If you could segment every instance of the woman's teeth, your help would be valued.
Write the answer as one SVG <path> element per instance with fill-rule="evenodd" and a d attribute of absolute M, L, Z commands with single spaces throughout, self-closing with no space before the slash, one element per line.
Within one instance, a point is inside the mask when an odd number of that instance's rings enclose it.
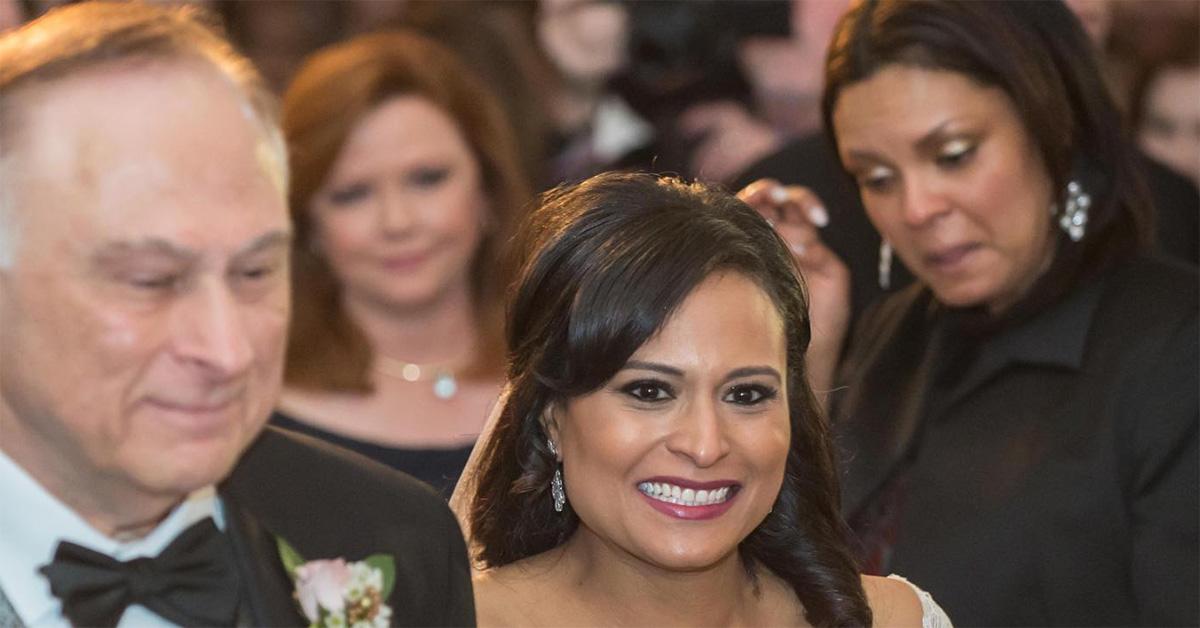
<path fill-rule="evenodd" d="M 725 502 L 728 498 L 732 487 L 728 486 L 711 490 L 695 490 L 666 483 L 643 482 L 638 485 L 639 491 L 651 498 L 668 503 L 687 506 L 706 506 Z"/>

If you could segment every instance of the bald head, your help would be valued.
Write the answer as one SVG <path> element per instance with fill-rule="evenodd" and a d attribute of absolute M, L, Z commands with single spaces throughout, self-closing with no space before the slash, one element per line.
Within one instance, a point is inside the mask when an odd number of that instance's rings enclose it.
<path fill-rule="evenodd" d="M 25 121 L 31 112 L 30 105 L 44 97 L 55 83 L 88 74 L 153 69 L 184 73 L 215 74 L 227 82 L 242 101 L 244 114 L 255 124 L 259 138 L 258 159 L 285 195 L 287 182 L 286 146 L 278 124 L 275 99 L 247 59 L 237 54 L 204 14 L 193 7 L 164 7 L 132 2 L 86 2 L 57 9 L 18 30 L 0 36 L 0 268 L 11 267 L 16 260 L 20 237 L 21 187 L 30 172 L 22 157 L 26 149 L 39 143 L 57 141 L 52 130 L 40 126 L 36 133 Z"/>

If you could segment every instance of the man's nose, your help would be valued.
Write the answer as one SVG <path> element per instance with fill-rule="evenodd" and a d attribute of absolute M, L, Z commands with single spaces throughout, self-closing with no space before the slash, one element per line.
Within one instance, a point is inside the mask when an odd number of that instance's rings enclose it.
<path fill-rule="evenodd" d="M 687 458 L 698 467 L 702 468 L 711 466 L 728 454 L 730 449 L 724 423 L 718 412 L 714 401 L 708 400 L 693 405 L 684 415 L 680 416 L 666 442 L 668 450 L 677 455 Z"/>
<path fill-rule="evenodd" d="M 248 368 L 253 358 L 253 346 L 245 325 L 238 300 L 226 282 L 216 278 L 208 278 L 199 281 L 177 304 L 176 325 L 174 338 L 176 354 L 184 360 L 203 366 L 219 376 L 236 376 Z"/>

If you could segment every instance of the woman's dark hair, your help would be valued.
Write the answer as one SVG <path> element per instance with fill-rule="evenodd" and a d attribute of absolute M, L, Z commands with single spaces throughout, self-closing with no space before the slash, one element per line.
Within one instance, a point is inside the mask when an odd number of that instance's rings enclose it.
<path fill-rule="evenodd" d="M 1075 15 L 1058 0 L 866 0 L 847 13 L 838 24 L 826 61 L 826 85 L 821 107 L 825 126 L 836 146 L 833 113 L 843 90 L 892 65 L 954 72 L 970 78 L 979 85 L 997 88 L 1006 93 L 1043 160 L 1054 188 L 1064 194 L 1068 180 L 1078 180 L 1093 199 L 1086 234 L 1081 242 L 1072 244 L 1054 224 L 1060 242 L 1054 265 L 1035 289 L 1043 300 L 1064 292 L 1081 280 L 1149 247 L 1152 232 L 1152 210 L 1120 114 L 1104 82 L 1092 44 Z"/>
<path fill-rule="evenodd" d="M 761 564 L 792 585 L 813 625 L 869 625 L 871 617 L 855 563 L 847 544 L 848 530 L 839 514 L 840 491 L 828 428 L 806 381 L 804 356 L 810 337 L 806 302 L 796 267 L 784 243 L 765 220 L 738 199 L 702 185 L 644 174 L 609 173 L 548 192 L 521 230 L 519 279 L 508 306 L 509 396 L 482 453 L 468 520 L 480 564 L 494 568 L 552 549 L 567 540 L 580 524 L 571 508 L 555 513 L 548 488 L 557 463 L 548 448 L 542 417 L 549 407 L 600 388 L 623 367 L 631 355 L 660 329 L 675 310 L 705 278 L 719 271 L 737 272 L 756 282 L 773 301 L 786 327 L 787 353 L 786 387 L 791 426 L 791 441 L 783 484 L 772 512 L 740 545 L 739 552 L 750 574 Z"/>
<path fill-rule="evenodd" d="M 511 127 L 491 93 L 450 50 L 415 32 L 396 30 L 360 36 L 314 53 L 304 63 L 286 91 L 283 101 L 283 128 L 289 144 L 293 176 L 288 202 L 296 232 L 293 245 L 292 314 L 284 379 L 291 387 L 348 392 L 368 392 L 372 389 L 368 370 L 374 354 L 364 334 L 341 306 L 341 286 L 326 262 L 311 246 L 314 228 L 310 205 L 313 197 L 324 183 L 348 135 L 367 113 L 393 96 L 415 96 L 427 100 L 453 120 L 478 163 L 489 211 L 488 228 L 472 263 L 471 288 L 480 328 L 482 351 L 477 363 L 468 369 L 467 376 L 493 376 L 500 373 L 503 353 L 502 304 L 504 291 L 511 280 L 511 268 L 504 264 L 504 250 L 517 216 L 531 197 Z"/>

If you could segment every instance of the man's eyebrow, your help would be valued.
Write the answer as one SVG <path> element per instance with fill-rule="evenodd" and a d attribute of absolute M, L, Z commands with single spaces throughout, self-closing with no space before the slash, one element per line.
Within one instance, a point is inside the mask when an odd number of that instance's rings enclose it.
<path fill-rule="evenodd" d="M 93 260 L 101 263 L 113 261 L 119 258 L 131 255 L 146 254 L 156 255 L 174 258 L 181 262 L 192 263 L 199 259 L 200 254 L 192 249 L 180 247 L 162 238 L 152 237 L 138 240 L 121 240 L 108 242 L 100 246 L 92 256 Z"/>
<path fill-rule="evenodd" d="M 94 260 L 102 263 L 130 255 L 147 254 L 169 257 L 185 263 L 195 263 L 201 256 L 200 252 L 173 243 L 163 238 L 151 237 L 138 240 L 121 240 L 109 242 L 101 246 L 92 256 Z M 263 251 L 278 247 L 285 247 L 290 243 L 292 235 L 288 230 L 274 230 L 258 237 L 234 254 L 233 258 L 242 258 L 252 256 Z"/>
<path fill-rule="evenodd" d="M 291 243 L 292 235 L 290 231 L 282 230 L 276 230 L 267 233 L 257 238 L 234 254 L 234 259 L 240 259 L 251 256 L 273 248 L 282 247 L 286 248 Z"/>

